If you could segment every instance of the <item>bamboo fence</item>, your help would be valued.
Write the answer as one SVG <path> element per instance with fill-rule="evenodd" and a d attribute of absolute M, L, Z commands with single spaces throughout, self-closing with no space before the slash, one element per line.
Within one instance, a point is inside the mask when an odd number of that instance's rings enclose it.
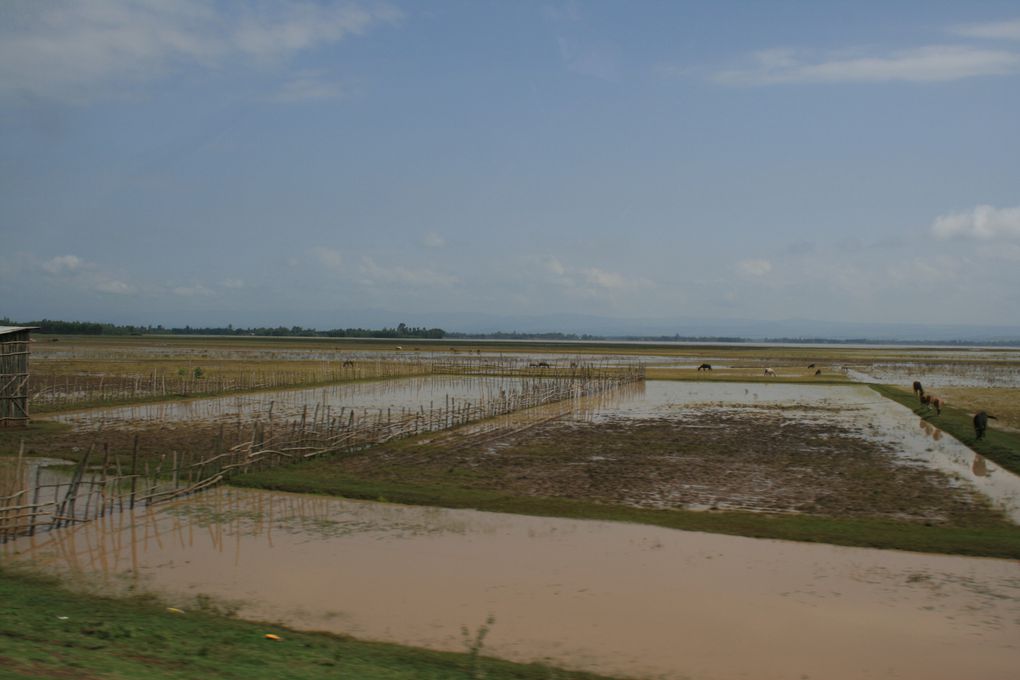
<path fill-rule="evenodd" d="M 514 388 L 488 393 L 475 400 L 447 396 L 442 403 L 430 402 L 429 407 L 363 410 L 343 408 L 336 412 L 326 405 L 305 406 L 300 419 L 283 421 L 270 418 L 237 425 L 247 431 L 238 444 L 227 446 L 223 424 L 209 451 L 173 452 L 156 460 L 139 459 L 139 435 L 135 434 L 129 464 L 125 470 L 120 456 L 112 455 L 109 446 L 92 443 L 67 478 L 43 479 L 45 467 L 35 466 L 34 475 L 27 475 L 27 460 L 21 450 L 5 483 L 0 486 L 0 544 L 19 536 L 98 518 L 115 511 L 132 510 L 138 504 L 150 505 L 201 491 L 237 475 L 287 465 L 329 454 L 356 451 L 400 438 L 444 430 L 553 403 L 593 396 L 644 379 L 643 366 L 615 367 L 580 364 L 544 367 L 518 366 L 519 362 L 495 367 L 501 372 L 517 371 L 519 378 Z"/>

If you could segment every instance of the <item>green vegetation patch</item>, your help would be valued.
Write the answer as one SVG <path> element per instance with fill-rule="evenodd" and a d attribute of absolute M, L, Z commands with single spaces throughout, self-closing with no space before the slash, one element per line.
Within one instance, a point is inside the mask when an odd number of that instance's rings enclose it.
<path fill-rule="evenodd" d="M 349 498 L 528 515 L 640 523 L 676 529 L 743 536 L 924 552 L 999 557 L 1020 558 L 1020 528 L 1012 526 L 952 527 L 861 518 L 847 519 L 804 515 L 722 511 L 656 510 L 562 498 L 511 495 L 497 490 L 470 488 L 456 483 L 423 485 L 412 482 L 382 481 L 351 477 L 323 460 L 297 466 L 249 474 L 232 481 L 235 485 L 294 492 L 326 494 Z"/>
<path fill-rule="evenodd" d="M 593 680 L 603 676 L 563 671 L 536 664 L 517 664 L 478 656 L 482 629 L 473 641 L 465 641 L 466 654 L 438 652 L 317 633 L 302 633 L 271 625 L 241 621 L 199 610 L 176 614 L 152 598 L 114 599 L 68 591 L 52 580 L 8 569 L 0 567 L 0 675 L 5 678 L 33 678 L 260 679 L 351 678 L 366 679 L 458 679 L 473 678 L 534 680 L 551 678 Z M 279 635 L 281 642 L 265 638 L 265 634 Z"/>
<path fill-rule="evenodd" d="M 937 414 L 934 410 L 920 404 L 915 394 L 902 388 L 886 385 L 870 385 L 878 393 L 911 409 L 920 417 L 928 421 L 983 456 L 1015 474 L 1020 474 L 1020 434 L 998 430 L 994 419 L 989 421 L 989 426 L 983 439 L 977 440 L 973 427 L 973 413 L 948 405 L 943 408 L 941 414 Z"/>

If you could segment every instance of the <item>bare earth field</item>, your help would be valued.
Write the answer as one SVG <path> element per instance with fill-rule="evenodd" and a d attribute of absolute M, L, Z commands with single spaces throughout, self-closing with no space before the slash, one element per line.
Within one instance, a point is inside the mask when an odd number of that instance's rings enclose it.
<path fill-rule="evenodd" d="M 778 411 L 749 412 L 733 410 L 718 412 L 703 421 L 671 418 L 634 419 L 626 418 L 593 421 L 555 420 L 481 444 L 470 438 L 459 444 L 455 436 L 420 446 L 396 445 L 343 457 L 330 463 L 344 474 L 390 482 L 443 483 L 453 479 L 470 487 L 505 491 L 514 495 L 560 497 L 655 509 L 680 508 L 811 514 L 829 517 L 868 517 L 962 526 L 988 526 L 1008 523 L 1001 511 L 973 489 L 959 484 L 953 477 L 922 463 L 899 458 L 889 444 L 866 437 L 857 428 L 810 421 Z"/>

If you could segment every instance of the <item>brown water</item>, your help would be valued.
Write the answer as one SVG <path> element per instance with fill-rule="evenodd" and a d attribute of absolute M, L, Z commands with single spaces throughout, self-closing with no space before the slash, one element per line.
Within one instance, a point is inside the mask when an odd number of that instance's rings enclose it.
<path fill-rule="evenodd" d="M 117 591 L 134 584 L 162 593 L 169 604 L 188 610 L 200 593 L 238 607 L 242 617 L 440 649 L 461 650 L 460 627 L 477 628 L 490 613 L 496 618 L 484 653 L 521 661 L 544 660 L 561 666 L 635 677 L 784 679 L 797 678 L 1013 679 L 1020 664 L 1020 565 L 1016 561 L 966 558 L 791 543 L 677 531 L 639 525 L 540 518 L 383 504 L 249 490 L 219 489 L 203 496 L 129 516 L 123 514 L 0 547 L 5 559 L 22 560 Z"/>

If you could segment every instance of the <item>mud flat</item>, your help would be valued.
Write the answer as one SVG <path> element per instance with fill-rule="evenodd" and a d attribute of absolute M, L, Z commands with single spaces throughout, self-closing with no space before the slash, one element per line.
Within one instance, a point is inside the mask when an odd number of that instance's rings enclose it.
<path fill-rule="evenodd" d="M 648 381 L 642 389 L 638 386 L 567 409 L 552 407 L 512 416 L 499 423 L 481 423 L 413 445 L 398 444 L 323 463 L 317 474 L 338 474 L 381 481 L 444 485 L 452 478 L 472 488 L 505 491 L 518 496 L 557 497 L 655 509 L 704 509 L 806 514 L 836 518 L 859 517 L 953 526 L 993 526 L 1020 522 L 1020 478 L 996 466 L 894 402 L 883 398 L 864 385 L 818 386 L 786 384 Z"/>
<path fill-rule="evenodd" d="M 883 677 L 943 679 L 1013 679 L 1020 664 L 1020 572 L 1015 561 L 941 556 L 748 539 L 627 524 L 541 518 L 383 504 L 250 490 L 222 489 L 169 506 L 119 515 L 0 546 L 4 561 L 26 563 L 114 593 L 136 588 L 162 593 L 168 603 L 186 610 L 204 598 L 243 617 L 439 649 L 460 650 L 460 626 L 477 627 L 491 614 L 496 618 L 484 653 L 513 660 L 547 660 L 566 667 L 634 677 L 699 678 L 826 678 L 832 680 Z"/>

